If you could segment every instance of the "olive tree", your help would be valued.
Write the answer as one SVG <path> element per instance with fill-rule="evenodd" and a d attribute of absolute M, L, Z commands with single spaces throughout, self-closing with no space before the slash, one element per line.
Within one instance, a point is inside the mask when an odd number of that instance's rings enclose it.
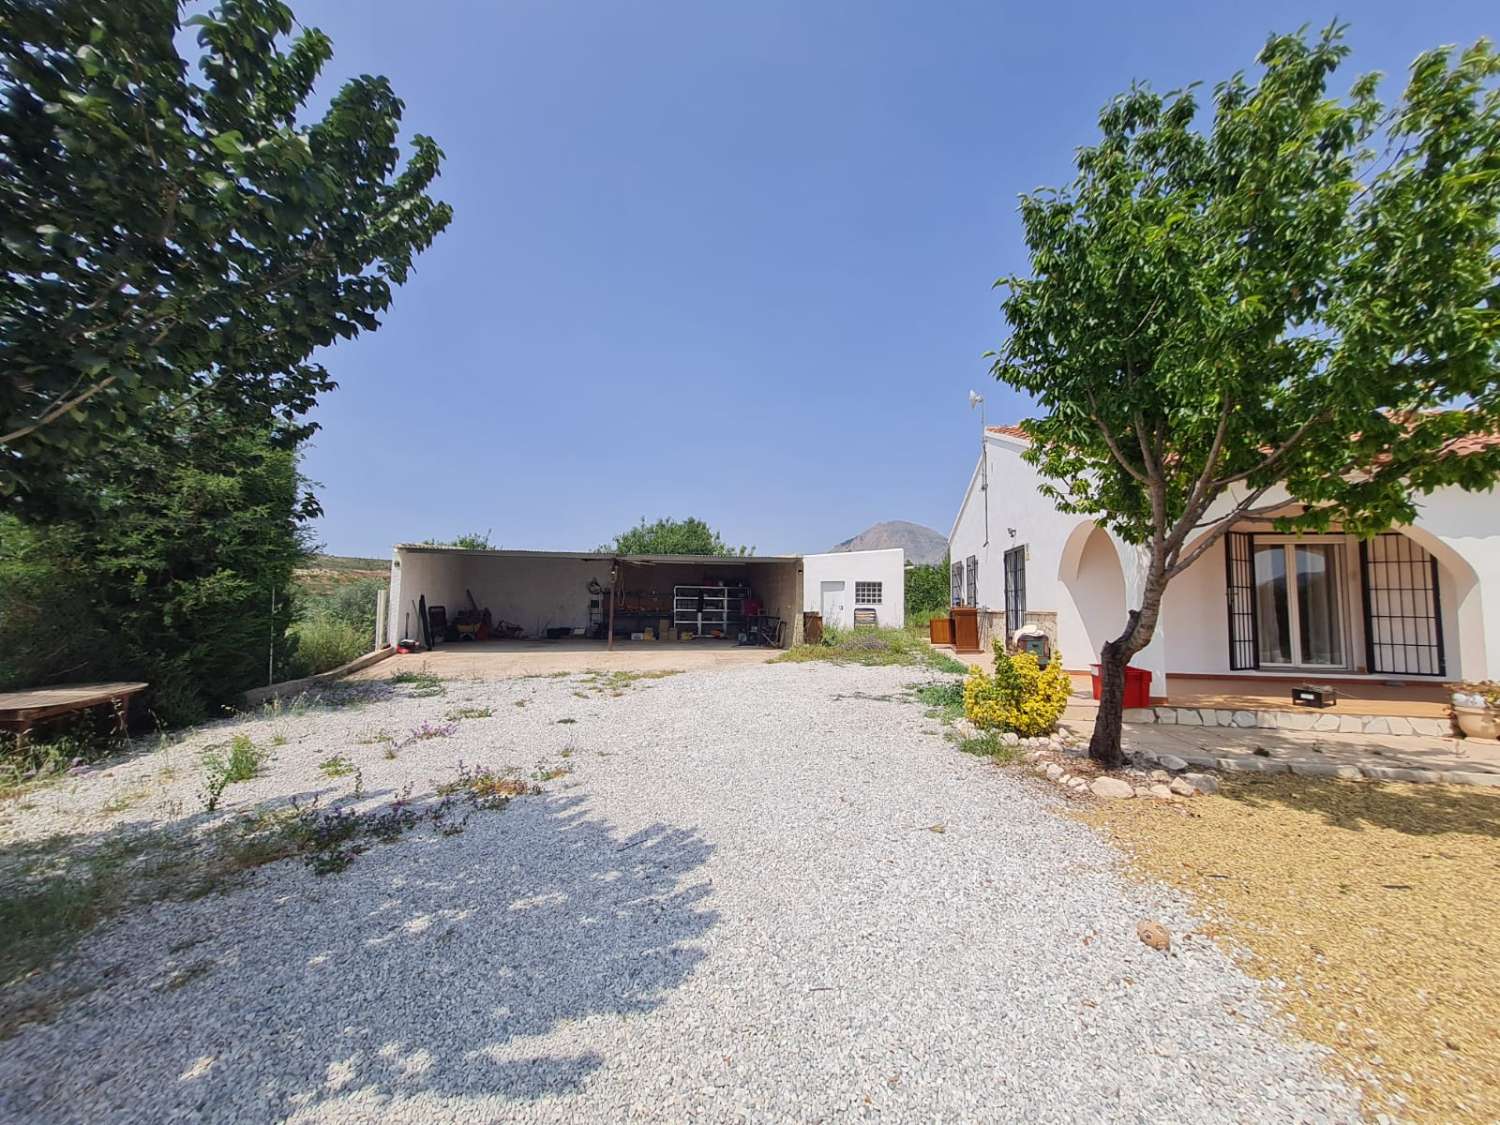
<path fill-rule="evenodd" d="M 1137 84 L 1102 110 L 1098 142 L 1079 150 L 1072 184 L 1023 196 L 1021 207 L 1031 275 L 1001 278 L 1010 337 L 994 355 L 993 375 L 1034 398 L 1027 456 L 1060 511 L 1089 516 L 1141 550 L 1143 579 L 1120 634 L 1102 647 L 1102 700 L 1089 755 L 1105 764 L 1119 764 L 1124 666 L 1153 637 L 1166 587 L 1244 518 L 1274 519 L 1281 531 L 1342 529 L 1365 536 L 1413 519 L 1418 497 L 1440 486 L 1487 489 L 1500 473 L 1500 448 L 1490 445 L 1471 456 L 1450 455 L 1457 439 L 1500 429 L 1496 374 L 1500 353 L 1500 92 L 1500 58 L 1485 40 L 1461 52 L 1445 46 L 1417 57 L 1398 102 L 1388 108 L 1378 99 L 1379 75 L 1360 76 L 1342 96 L 1328 90 L 1347 53 L 1340 26 L 1317 35 L 1273 35 L 1260 53 L 1254 79 L 1239 73 L 1215 86 L 1209 114 L 1193 88 L 1163 95 Z"/>

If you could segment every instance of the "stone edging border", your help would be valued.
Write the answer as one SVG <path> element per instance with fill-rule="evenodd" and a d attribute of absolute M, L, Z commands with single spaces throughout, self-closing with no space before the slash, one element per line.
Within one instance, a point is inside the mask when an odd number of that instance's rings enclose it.
<path fill-rule="evenodd" d="M 1218 757 L 1187 753 L 1175 754 L 1145 750 L 1130 752 L 1128 756 L 1137 764 L 1154 766 L 1175 774 L 1191 769 L 1233 773 L 1290 774 L 1312 778 L 1358 779 L 1500 787 L 1500 774 L 1471 771 L 1438 771 L 1401 767 L 1277 759 L 1246 755 Z"/>
<path fill-rule="evenodd" d="M 1123 717 L 1125 722 L 1179 725 L 1293 730 L 1332 733 L 1443 737 L 1456 736 L 1450 719 L 1378 715 L 1334 714 L 1324 711 L 1261 710 L 1159 707 L 1125 709 Z"/>
<path fill-rule="evenodd" d="M 392 645 L 385 645 L 336 668 L 323 673 L 290 681 L 286 681 L 245 692 L 242 697 L 242 705 L 247 708 L 253 708 L 275 699 L 287 696 L 293 696 L 317 686 L 334 681 L 393 656 L 396 651 Z"/>

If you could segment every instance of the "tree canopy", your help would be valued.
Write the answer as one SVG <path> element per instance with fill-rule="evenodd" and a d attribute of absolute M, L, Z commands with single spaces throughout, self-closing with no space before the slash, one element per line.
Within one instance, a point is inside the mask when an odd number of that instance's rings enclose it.
<path fill-rule="evenodd" d="M 270 440 L 287 449 L 315 428 L 301 417 L 334 381 L 311 357 L 315 349 L 373 328 L 420 251 L 450 222 L 451 209 L 427 195 L 442 157 L 431 138 L 415 135 L 405 167 L 396 146 L 403 106 L 383 77 L 360 76 L 338 90 L 321 120 L 305 125 L 297 118 L 332 50 L 327 36 L 310 28 L 290 39 L 294 16 L 280 0 L 229 0 L 183 22 L 178 0 L 0 0 L 0 426 L 0 496 L 11 511 L 46 517 L 70 491 L 59 487 L 88 458 L 108 451 L 126 431 L 168 425 L 185 400 L 208 396 L 227 425 L 271 423 Z M 184 24 L 195 27 L 202 54 L 193 70 L 179 55 L 175 40 Z"/>
<path fill-rule="evenodd" d="M 1317 35 L 1273 35 L 1260 54 L 1258 81 L 1238 73 L 1214 87 L 1211 120 L 1203 124 L 1195 88 L 1164 95 L 1137 84 L 1102 110 L 1099 142 L 1080 150 L 1073 184 L 1025 196 L 1020 208 L 1032 272 L 1001 279 L 1011 336 L 995 356 L 993 375 L 1034 397 L 1040 413 L 1023 425 L 1048 492 L 1062 511 L 1092 516 L 1149 555 L 1144 593 L 1120 637 L 1105 647 L 1106 693 L 1093 749 L 1097 758 L 1119 759 L 1119 704 L 1109 696 L 1113 674 L 1151 639 L 1164 589 L 1241 517 L 1275 517 L 1283 530 L 1341 528 L 1366 535 L 1415 518 L 1417 496 L 1444 485 L 1487 488 L 1500 472 L 1500 445 L 1451 456 L 1457 438 L 1500 430 L 1496 374 L 1500 359 L 1500 91 L 1500 58 L 1485 40 L 1462 52 L 1443 47 L 1416 58 L 1399 102 L 1388 109 L 1377 97 L 1379 75 L 1361 75 L 1341 98 L 1328 85 L 1348 53 L 1337 25 Z"/>
<path fill-rule="evenodd" d="M 682 520 L 662 518 L 650 523 L 643 517 L 638 525 L 619 534 L 612 543 L 601 546 L 600 551 L 628 554 L 734 555 L 747 556 L 754 553 L 753 547 L 730 547 L 723 542 L 719 534 L 700 519 L 690 517 Z"/>
<path fill-rule="evenodd" d="M 452 547 L 473 550 L 488 550 L 492 549 L 489 530 L 483 533 L 461 533 L 450 539 L 444 540 L 429 539 L 422 541 L 426 544 Z"/>

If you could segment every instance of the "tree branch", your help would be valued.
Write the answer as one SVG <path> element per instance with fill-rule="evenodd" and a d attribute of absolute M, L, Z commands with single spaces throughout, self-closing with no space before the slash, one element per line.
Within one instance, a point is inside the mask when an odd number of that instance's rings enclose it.
<path fill-rule="evenodd" d="M 1097 409 L 1097 403 L 1092 392 L 1089 392 L 1090 418 L 1099 429 L 1109 449 L 1117 461 L 1134 479 L 1143 484 L 1147 483 L 1147 477 L 1126 459 L 1116 439 L 1108 426 L 1103 420 Z"/>
<path fill-rule="evenodd" d="M 1254 505 L 1272 485 L 1264 485 L 1251 493 L 1232 510 L 1218 520 L 1212 530 L 1195 544 L 1185 557 L 1180 556 L 1168 567 L 1167 574 L 1169 578 L 1174 577 L 1187 569 L 1222 537 L 1236 521 L 1260 512 L 1275 510 L 1285 506 L 1287 502 L 1281 502 L 1263 509 L 1256 509 Z"/>
<path fill-rule="evenodd" d="M 1306 419 L 1281 446 L 1270 454 L 1257 465 L 1249 469 L 1212 482 L 1212 487 L 1217 489 L 1244 479 L 1273 465 L 1296 445 L 1316 423 L 1322 419 L 1324 412 L 1320 411 Z"/>
<path fill-rule="evenodd" d="M 8 434 L 0 435 L 0 445 L 7 445 L 30 434 L 76 408 L 115 382 L 117 377 L 113 374 L 109 376 L 72 398 L 54 407 L 34 422 Z"/>

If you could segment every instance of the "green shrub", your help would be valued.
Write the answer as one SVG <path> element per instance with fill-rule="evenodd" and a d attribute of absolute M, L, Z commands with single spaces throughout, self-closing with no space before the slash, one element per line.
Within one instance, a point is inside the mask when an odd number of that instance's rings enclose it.
<path fill-rule="evenodd" d="M 299 593 L 297 605 L 298 614 L 304 621 L 325 618 L 348 625 L 360 632 L 368 649 L 374 635 L 377 600 L 379 592 L 386 588 L 386 582 L 380 579 L 365 578 L 340 583 L 326 593 Z"/>
<path fill-rule="evenodd" d="M 292 634 L 295 639 L 294 664 L 297 676 L 314 675 L 341 666 L 370 650 L 371 636 L 355 626 L 327 615 L 321 615 L 298 621 L 292 626 Z"/>
<path fill-rule="evenodd" d="M 908 624 L 926 629 L 931 616 L 942 614 L 948 611 L 951 591 L 949 566 L 946 558 L 942 563 L 913 565 L 905 570 L 905 607 Z"/>
<path fill-rule="evenodd" d="M 965 683 L 964 711 L 969 720 L 982 729 L 1012 731 L 1024 737 L 1034 737 L 1051 732 L 1064 711 L 1071 691 L 1071 682 L 1062 665 L 1060 653 L 1054 651 L 1050 663 L 1043 670 L 1034 654 L 1024 652 L 1012 655 L 1005 650 L 1003 641 L 995 640 L 995 674 L 992 678 L 976 668 Z"/>
<path fill-rule="evenodd" d="M 867 629 L 845 630 L 825 628 L 822 644 L 795 646 L 776 658 L 775 662 L 803 662 L 821 660 L 839 663 L 855 663 L 869 665 L 903 665 L 926 666 L 941 671 L 964 673 L 968 671 L 968 666 L 932 648 L 927 640 L 924 629 Z"/>
<path fill-rule="evenodd" d="M 941 719 L 945 723 L 954 721 L 964 715 L 965 687 L 963 680 L 949 679 L 922 684 L 916 687 L 915 692 L 917 698 L 931 709 L 928 713 L 929 717 Z"/>

